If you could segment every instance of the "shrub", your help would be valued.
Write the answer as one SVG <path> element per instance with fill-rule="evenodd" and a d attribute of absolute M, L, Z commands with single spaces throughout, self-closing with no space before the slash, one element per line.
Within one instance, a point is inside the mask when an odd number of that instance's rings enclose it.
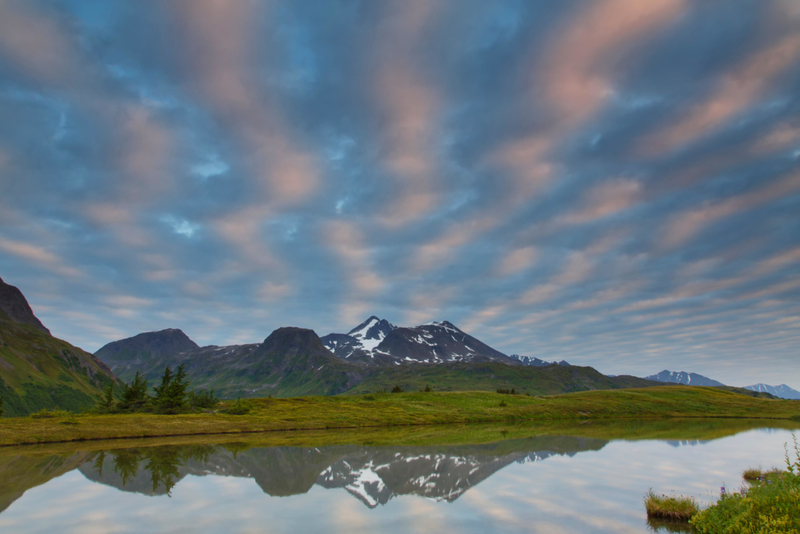
<path fill-rule="evenodd" d="M 0 417 L 3 417 L 5 411 L 4 406 L 4 397 L 2 396 L 0 396 Z"/>
<path fill-rule="evenodd" d="M 390 391 L 393 393 L 402 393 L 403 391 L 403 389 L 398 385 L 397 385 Z"/>
<path fill-rule="evenodd" d="M 226 410 L 226 413 L 233 415 L 245 415 L 249 413 L 252 409 L 252 402 L 238 398 L 235 403 L 231 407 Z"/>
<path fill-rule="evenodd" d="M 191 408 L 212 409 L 219 403 L 219 399 L 215 397 L 213 389 L 209 390 L 200 389 L 200 390 L 189 392 L 188 401 Z"/>
<path fill-rule="evenodd" d="M 645 506 L 648 518 L 660 519 L 672 521 L 688 521 L 700 511 L 694 498 L 681 496 L 668 496 L 664 495 L 658 496 L 650 489 L 644 499 Z"/>
<path fill-rule="evenodd" d="M 424 390 L 424 392 L 431 392 L 433 391 L 431 387 L 428 385 L 427 384 Z"/>

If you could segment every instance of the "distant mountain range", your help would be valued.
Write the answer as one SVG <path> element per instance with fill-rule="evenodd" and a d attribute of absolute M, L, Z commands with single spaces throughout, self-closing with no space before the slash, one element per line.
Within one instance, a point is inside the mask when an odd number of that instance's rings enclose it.
<path fill-rule="evenodd" d="M 398 327 L 374 315 L 345 334 L 333 333 L 320 338 L 313 330 L 294 327 L 278 328 L 261 343 L 241 345 L 200 347 L 178 328 L 149 332 L 109 343 L 93 355 L 55 338 L 34 314 L 20 290 L 0 280 L 0 389 L 8 415 L 25 415 L 42 408 L 79 410 L 93 405 L 104 386 L 120 378 L 129 382 L 138 371 L 155 385 L 167 366 L 184 365 L 193 388 L 214 389 L 221 398 L 367 393 L 400 387 L 406 391 L 417 391 L 429 386 L 438 391 L 514 389 L 519 393 L 546 395 L 576 391 L 654 386 L 664 382 L 718 386 L 722 384 L 697 374 L 663 372 L 644 379 L 630 376 L 605 376 L 590 367 L 573 366 L 565 361 L 548 362 L 532 356 L 506 355 L 466 333 L 448 321 L 433 322 L 413 327 Z M 768 396 L 771 386 L 751 385 L 752 395 Z M 778 396 L 800 395 L 784 385 L 773 388 Z"/>
<path fill-rule="evenodd" d="M 434 322 L 414 327 L 398 327 L 385 320 L 372 316 L 346 334 L 334 333 L 320 338 L 312 330 L 290 327 L 277 329 L 261 344 L 198 347 L 182 331 L 172 329 L 142 334 L 108 344 L 94 354 L 123 379 L 129 382 L 138 371 L 151 381 L 158 380 L 166 366 L 184 365 L 194 388 L 214 389 L 222 398 L 319 394 L 364 393 L 391 389 L 397 385 L 406 390 L 418 390 L 429 386 L 437 390 L 477 390 L 514 389 L 522 393 L 549 394 L 571 391 L 654 386 L 657 382 L 629 376 L 609 378 L 589 367 L 576 367 L 563 362 L 558 366 L 533 358 L 509 357 L 462 331 L 450 322 Z"/>
<path fill-rule="evenodd" d="M 7 284 L 0 279 L 0 396 L 4 397 L 6 415 L 13 416 L 26 415 L 44 408 L 51 409 L 58 408 L 78 411 L 83 408 L 93 406 L 103 387 L 116 380 L 110 369 L 93 355 L 52 336 L 49 331 L 34 314 L 19 288 Z"/>
<path fill-rule="evenodd" d="M 696 386 L 724 386 L 722 383 L 699 374 L 683 372 L 673 372 L 666 370 L 664 370 L 657 374 L 645 377 L 646 379 L 651 380 L 668 383 L 673 383 Z"/>
<path fill-rule="evenodd" d="M 564 360 L 559 361 L 561 362 L 554 361 L 550 362 L 542 360 L 536 357 L 522 356 L 515 354 L 511 354 L 510 357 L 519 361 L 524 365 L 538 367 L 542 367 L 552 365 L 556 365 L 569 366 L 570 364 Z"/>
<path fill-rule="evenodd" d="M 784 384 L 773 386 L 759 383 L 754 385 L 745 386 L 746 389 L 758 392 L 768 393 L 780 398 L 789 399 L 800 400 L 800 392 Z"/>
<path fill-rule="evenodd" d="M 670 383 L 698 386 L 703 386 L 722 387 L 729 390 L 738 390 L 743 393 L 743 389 L 763 394 L 767 397 L 773 396 L 778 398 L 791 399 L 800 399 L 800 392 L 797 391 L 784 384 L 778 386 L 774 386 L 763 384 L 758 384 L 747 386 L 740 388 L 726 386 L 720 382 L 696 373 L 678 372 L 673 372 L 665 370 L 657 374 L 644 377 L 648 380 Z"/>

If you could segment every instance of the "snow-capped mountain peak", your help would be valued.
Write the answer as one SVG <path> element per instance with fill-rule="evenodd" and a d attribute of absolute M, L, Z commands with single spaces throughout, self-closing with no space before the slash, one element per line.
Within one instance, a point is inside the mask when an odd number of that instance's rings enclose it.
<path fill-rule="evenodd" d="M 645 377 L 646 379 L 656 381 L 683 384 L 683 385 L 702 386 L 722 386 L 723 384 L 717 381 L 695 373 L 688 373 L 683 371 L 679 372 L 671 372 L 668 370 L 664 370 L 657 374 Z"/>
<path fill-rule="evenodd" d="M 359 341 L 362 349 L 370 352 L 378 346 L 388 334 L 396 327 L 385 320 L 372 316 L 371 317 L 349 332 L 348 335 Z"/>

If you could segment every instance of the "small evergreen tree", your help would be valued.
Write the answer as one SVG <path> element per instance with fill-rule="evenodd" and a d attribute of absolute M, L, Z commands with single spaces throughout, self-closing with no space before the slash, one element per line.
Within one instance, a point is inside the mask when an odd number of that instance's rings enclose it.
<path fill-rule="evenodd" d="M 4 413 L 4 397 L 2 396 L 0 396 L 0 417 L 3 417 Z"/>
<path fill-rule="evenodd" d="M 424 392 L 432 392 L 432 388 L 428 385 L 427 384 L 424 390 Z"/>
<path fill-rule="evenodd" d="M 392 393 L 401 393 L 403 392 L 402 388 L 398 385 L 391 390 Z"/>
<path fill-rule="evenodd" d="M 124 388 L 122 398 L 118 404 L 119 411 L 129 411 L 129 412 L 142 410 L 148 403 L 150 399 L 147 393 L 148 386 L 148 382 L 138 371 L 130 384 L 123 384 Z"/>
<path fill-rule="evenodd" d="M 173 375 L 171 367 L 166 368 L 160 385 L 154 388 L 155 394 L 154 403 L 159 411 L 163 413 L 175 414 L 185 410 L 187 403 L 187 390 L 189 382 L 185 378 L 184 364 L 180 364 Z"/>
<path fill-rule="evenodd" d="M 99 406 L 102 411 L 109 413 L 113 411 L 115 406 L 115 401 L 113 395 L 113 382 L 111 382 L 104 390 Z"/>

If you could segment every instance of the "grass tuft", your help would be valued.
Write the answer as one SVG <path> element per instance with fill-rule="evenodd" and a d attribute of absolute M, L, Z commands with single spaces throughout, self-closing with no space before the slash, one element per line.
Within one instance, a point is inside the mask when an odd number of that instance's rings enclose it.
<path fill-rule="evenodd" d="M 647 516 L 651 519 L 657 519 L 673 521 L 687 522 L 700 511 L 696 501 L 693 497 L 657 495 L 650 489 L 644 499 Z"/>
<path fill-rule="evenodd" d="M 749 468 L 743 471 L 742 478 L 746 481 L 751 481 L 758 480 L 763 474 L 761 468 Z"/>

